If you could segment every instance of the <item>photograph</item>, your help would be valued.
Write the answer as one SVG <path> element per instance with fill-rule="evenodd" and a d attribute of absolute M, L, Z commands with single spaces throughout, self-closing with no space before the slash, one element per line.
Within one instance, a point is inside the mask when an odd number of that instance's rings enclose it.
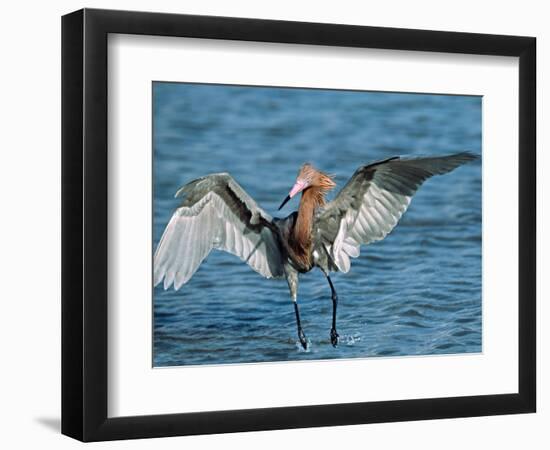
<path fill-rule="evenodd" d="M 254 86 L 152 81 L 153 235 L 152 261 L 153 283 L 153 367 L 166 367 L 365 358 L 482 353 L 482 96 L 427 93 L 382 92 L 272 86 Z"/>

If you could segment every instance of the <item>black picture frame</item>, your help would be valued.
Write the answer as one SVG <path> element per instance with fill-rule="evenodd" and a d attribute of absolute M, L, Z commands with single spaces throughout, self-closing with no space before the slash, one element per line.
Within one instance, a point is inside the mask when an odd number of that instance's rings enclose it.
<path fill-rule="evenodd" d="M 84 9 L 62 17 L 62 433 L 83 441 L 91 441 L 355 424 L 535 412 L 536 402 L 536 38 L 530 37 L 478 34 L 235 18 Z M 517 393 L 504 394 L 306 406 L 107 418 L 108 385 L 107 372 L 107 270 L 108 264 L 107 229 L 107 38 L 109 33 L 202 38 L 350 47 L 511 56 L 519 57 L 519 292 L 519 384 Z"/>

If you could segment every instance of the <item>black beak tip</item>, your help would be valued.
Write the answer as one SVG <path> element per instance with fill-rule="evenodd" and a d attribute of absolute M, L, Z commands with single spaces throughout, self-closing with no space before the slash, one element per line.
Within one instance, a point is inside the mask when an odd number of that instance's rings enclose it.
<path fill-rule="evenodd" d="M 287 196 L 283 201 L 279 207 L 278 210 L 281 210 L 286 203 L 290 200 L 290 196 L 288 194 Z"/>

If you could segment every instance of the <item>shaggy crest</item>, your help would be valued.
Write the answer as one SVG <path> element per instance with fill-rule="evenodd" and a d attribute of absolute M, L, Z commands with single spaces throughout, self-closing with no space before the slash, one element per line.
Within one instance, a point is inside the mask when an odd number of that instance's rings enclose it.
<path fill-rule="evenodd" d="M 304 196 L 307 190 L 309 194 L 314 194 L 315 206 L 324 206 L 326 193 L 335 187 L 334 176 L 326 173 L 315 168 L 309 163 L 305 163 L 301 167 L 296 180 L 301 180 L 308 184 L 308 188 L 304 192 Z"/>

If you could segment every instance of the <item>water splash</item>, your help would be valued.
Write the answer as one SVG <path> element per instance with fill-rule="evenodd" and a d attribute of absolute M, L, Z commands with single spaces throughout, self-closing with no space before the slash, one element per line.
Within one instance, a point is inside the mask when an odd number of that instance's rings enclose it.
<path fill-rule="evenodd" d="M 311 353 L 312 349 L 312 343 L 310 339 L 308 338 L 306 338 L 307 344 L 307 349 L 304 349 L 299 340 L 295 341 L 295 345 L 299 353 Z"/>
<path fill-rule="evenodd" d="M 345 335 L 344 337 L 340 339 L 341 343 L 343 341 L 344 344 L 348 346 L 352 346 L 361 341 L 361 335 L 360 333 L 356 333 L 352 335 Z"/>

